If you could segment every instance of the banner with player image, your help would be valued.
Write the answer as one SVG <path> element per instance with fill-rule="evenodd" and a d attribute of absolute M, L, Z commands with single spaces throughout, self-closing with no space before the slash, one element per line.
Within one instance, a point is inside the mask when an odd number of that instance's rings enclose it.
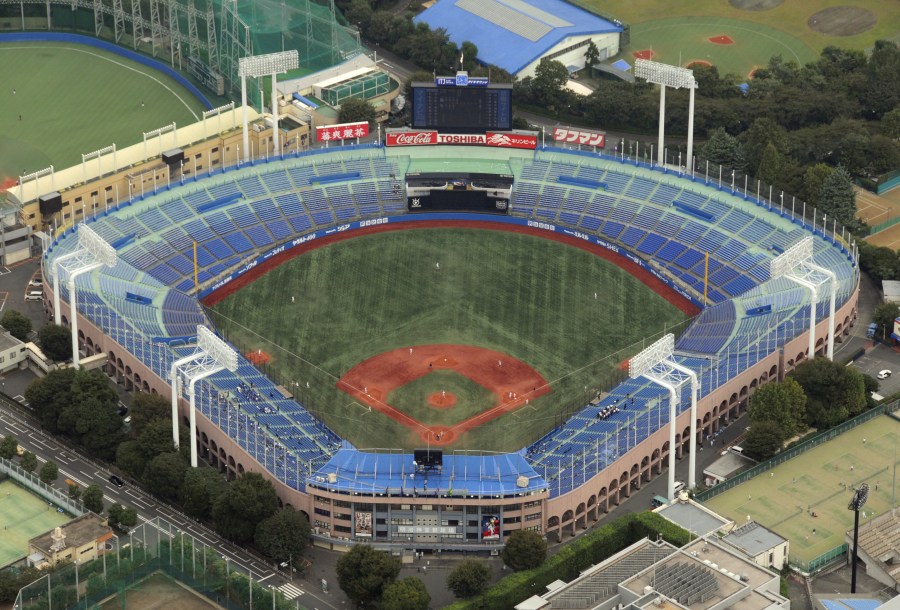
<path fill-rule="evenodd" d="M 354 532 L 356 537 L 372 537 L 372 512 L 357 512 L 355 515 L 355 525 Z"/>
<path fill-rule="evenodd" d="M 499 516 L 495 515 L 485 516 L 484 515 L 482 525 L 482 540 L 499 540 L 501 532 L 501 528 Z"/>

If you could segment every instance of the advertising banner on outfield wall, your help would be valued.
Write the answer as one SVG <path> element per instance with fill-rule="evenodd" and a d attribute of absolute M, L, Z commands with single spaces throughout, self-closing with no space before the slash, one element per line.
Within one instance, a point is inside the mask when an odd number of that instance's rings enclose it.
<path fill-rule="evenodd" d="M 563 127 L 556 127 L 553 131 L 553 138 L 556 143 L 569 143 L 592 146 L 599 148 L 605 148 L 605 132 L 601 132 Z"/>
<path fill-rule="evenodd" d="M 488 132 L 484 134 L 450 134 L 433 131 L 389 131 L 386 135 L 386 146 L 457 145 L 471 145 L 506 148 L 527 149 L 535 149 L 537 145 L 537 134 L 527 134 L 507 132 Z"/>
<path fill-rule="evenodd" d="M 316 127 L 316 138 L 318 142 L 327 142 L 337 140 L 352 139 L 366 137 L 369 133 L 369 126 L 368 122 L 356 122 L 352 123 Z"/>

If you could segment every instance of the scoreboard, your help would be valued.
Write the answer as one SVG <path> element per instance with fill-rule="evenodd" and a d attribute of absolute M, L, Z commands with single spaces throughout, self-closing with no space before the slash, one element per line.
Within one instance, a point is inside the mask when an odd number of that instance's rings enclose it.
<path fill-rule="evenodd" d="M 448 77 L 438 77 L 434 83 L 416 82 L 412 83 L 412 109 L 411 128 L 416 129 L 425 129 L 450 130 L 458 133 L 494 131 L 506 131 L 512 129 L 512 84 L 489 85 L 486 79 L 462 79 L 463 84 L 458 84 L 461 80 L 458 75 L 455 79 Z"/>

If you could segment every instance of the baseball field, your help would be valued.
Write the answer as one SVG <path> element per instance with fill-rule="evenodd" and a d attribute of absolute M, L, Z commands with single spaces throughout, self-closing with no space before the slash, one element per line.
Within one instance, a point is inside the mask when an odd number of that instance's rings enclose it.
<path fill-rule="evenodd" d="M 53 165 L 58 170 L 80 163 L 83 155 L 115 144 L 120 148 L 142 141 L 142 133 L 170 124 L 185 125 L 195 122 L 202 116 L 203 105 L 174 80 L 153 69 L 107 51 L 78 44 L 47 42 L 4 42 L 0 35 L 0 109 L 0 185 L 28 173 Z"/>
<path fill-rule="evenodd" d="M 855 487 L 865 482 L 870 486 L 869 498 L 861 516 L 861 523 L 890 509 L 895 498 L 892 486 L 894 467 L 898 463 L 897 444 L 900 439 L 900 422 L 885 414 L 857 427 L 709 500 L 705 504 L 715 511 L 741 524 L 750 518 L 789 539 L 791 557 L 805 563 L 844 543 L 844 533 L 853 526 L 853 512 L 847 508 Z"/>
<path fill-rule="evenodd" d="M 209 309 L 215 325 L 245 353 L 264 363 L 263 368 L 331 427 L 360 448 L 410 448 L 429 441 L 455 449 L 517 450 L 561 423 L 571 413 L 622 376 L 622 361 L 665 332 L 677 332 L 689 316 L 622 269 L 582 249 L 529 235 L 477 229 L 429 228 L 368 235 L 319 248 L 285 263 Z M 422 436 L 425 429 L 433 431 L 434 437 Z"/>

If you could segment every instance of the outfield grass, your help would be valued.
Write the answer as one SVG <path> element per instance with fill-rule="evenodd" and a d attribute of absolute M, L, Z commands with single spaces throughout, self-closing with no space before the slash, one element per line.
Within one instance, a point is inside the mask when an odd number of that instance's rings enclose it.
<path fill-rule="evenodd" d="M 142 141 L 142 133 L 174 122 L 180 126 L 196 122 L 202 115 L 203 105 L 170 77 L 122 57 L 96 48 L 68 43 L 38 42 L 0 43 L 0 109 L 0 181 L 52 165 L 58 170 L 80 163 L 83 155 L 115 143 L 119 149 Z"/>
<path fill-rule="evenodd" d="M 891 508 L 893 463 L 897 463 L 897 443 L 900 438 L 900 422 L 888 416 L 881 416 L 853 429 L 730 490 L 711 499 L 705 503 L 709 508 L 741 524 L 749 517 L 790 540 L 790 556 L 806 562 L 843 543 L 845 532 L 853 527 L 853 513 L 846 508 L 852 496 L 851 488 L 867 481 L 870 487 L 870 495 L 860 522 L 883 513 Z"/>
<path fill-rule="evenodd" d="M 654 337 L 685 320 L 685 315 L 623 270 L 580 249 L 531 236 L 494 231 L 453 229 L 419 229 L 366 236 L 320 248 L 281 266 L 215 306 L 210 314 L 218 327 L 246 353 L 262 349 L 273 357 L 267 371 L 288 387 L 299 389 L 298 398 L 344 437 L 361 447 L 413 447 L 421 443 L 416 435 L 389 418 L 360 405 L 334 387 L 337 381 L 352 365 L 388 350 L 435 343 L 467 344 L 504 352 L 533 366 L 550 383 L 552 391 L 526 407 L 462 435 L 453 448 L 513 451 L 536 439 L 563 421 L 567 413 L 584 405 L 595 389 L 607 388 L 620 377 L 619 362 L 642 347 L 641 339 Z"/>
<path fill-rule="evenodd" d="M 624 51 L 629 52 L 645 48 L 652 48 L 661 52 L 656 59 L 669 63 L 678 63 L 678 50 L 683 50 L 683 64 L 689 60 L 688 54 L 694 54 L 693 59 L 704 59 L 705 52 L 699 55 L 683 40 L 674 41 L 671 37 L 684 38 L 675 29 L 658 27 L 665 22 L 682 22 L 686 33 L 694 30 L 704 39 L 721 34 L 718 27 L 710 26 L 707 31 L 695 30 L 696 25 L 717 17 L 732 22 L 742 21 L 745 28 L 764 27 L 757 36 L 747 33 L 748 45 L 765 56 L 762 62 L 754 56 L 735 69 L 720 69 L 720 72 L 748 73 L 756 63 L 766 63 L 769 56 L 780 53 L 786 59 L 790 56 L 784 45 L 789 44 L 797 53 L 800 48 L 816 56 L 828 45 L 854 49 L 869 49 L 877 39 L 897 39 L 900 20 L 900 3 L 877 0 L 813 0 L 803 1 L 787 0 L 772 10 L 750 11 L 736 8 L 727 0 L 698 0 L 690 2 L 672 2 L 668 0 L 575 0 L 576 4 L 629 23 L 632 28 L 632 44 Z M 827 36 L 809 28 L 808 21 L 812 15 L 823 9 L 836 6 L 860 7 L 872 12 L 879 19 L 873 28 L 855 35 L 845 36 Z M 719 46 L 708 60 L 724 67 L 732 62 L 728 55 L 746 52 Z"/>
<path fill-rule="evenodd" d="M 50 506 L 41 498 L 32 494 L 12 481 L 7 480 L 0 483 L 0 522 L 3 526 L 0 536 L 0 568 L 5 565 L 28 554 L 28 541 L 33 538 L 69 521 L 69 517 L 56 511 L 56 506 Z"/>

